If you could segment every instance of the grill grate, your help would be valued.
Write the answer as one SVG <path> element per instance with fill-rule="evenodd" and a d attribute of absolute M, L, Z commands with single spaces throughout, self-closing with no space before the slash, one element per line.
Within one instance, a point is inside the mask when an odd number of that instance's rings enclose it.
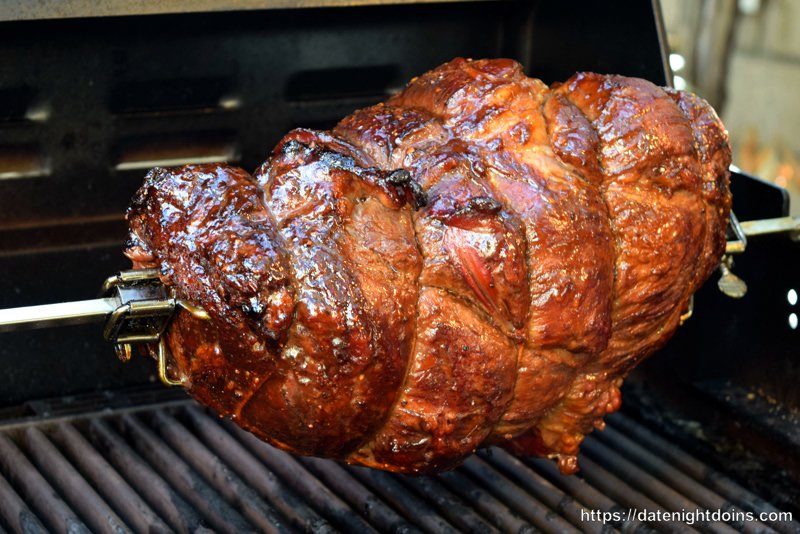
<path fill-rule="evenodd" d="M 294 457 L 267 445 L 228 422 L 217 419 L 190 401 L 182 400 L 158 405 L 7 425 L 0 435 L 0 531 L 139 532 L 330 532 L 580 532 L 800 532 L 798 523 L 782 522 L 698 523 L 663 522 L 643 523 L 634 518 L 606 524 L 586 520 L 586 511 L 626 512 L 628 508 L 675 511 L 700 509 L 777 513 L 775 508 L 641 425 L 620 414 L 610 417 L 607 431 L 592 434 L 584 444 L 580 476 L 562 477 L 549 460 L 518 459 L 499 449 L 480 452 L 455 471 L 432 477 L 405 477 L 319 459 Z"/>

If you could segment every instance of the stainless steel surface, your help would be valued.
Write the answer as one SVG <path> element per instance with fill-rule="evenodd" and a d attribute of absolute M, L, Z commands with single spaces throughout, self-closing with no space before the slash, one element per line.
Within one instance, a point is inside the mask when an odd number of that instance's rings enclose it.
<path fill-rule="evenodd" d="M 767 219 L 752 220 L 741 222 L 738 221 L 733 213 L 731 213 L 730 225 L 736 235 L 736 239 L 726 242 L 726 254 L 739 254 L 745 252 L 747 245 L 747 237 L 784 233 L 788 233 L 790 238 L 796 241 L 800 239 L 800 216 L 790 216 Z"/>
<path fill-rule="evenodd" d="M 780 233 L 788 232 L 793 239 L 798 239 L 800 231 L 800 216 L 766 219 L 740 222 L 740 226 L 746 236 L 753 236 Z"/>
<path fill-rule="evenodd" d="M 421 3 L 444 3 L 457 0 L 220 0 L 172 0 L 168 2 L 157 2 L 149 0 L 107 0 L 100 2 L 89 0 L 38 0 L 34 2 L 15 0 L 0 0 L 0 21 L 122 16 L 233 11 L 300 8 L 343 7 Z"/>
<path fill-rule="evenodd" d="M 221 421 L 191 401 L 181 400 L 158 405 L 60 415 L 55 405 L 47 410 L 55 417 L 0 423 L 0 527 L 14 532 L 23 530 L 20 521 L 57 531 L 117 530 L 193 532 L 209 528 L 219 532 L 250 531 L 277 532 L 486 532 L 591 532 L 595 533 L 632 532 L 800 532 L 797 522 L 707 523 L 643 522 L 633 517 L 626 521 L 628 508 L 675 511 L 701 509 L 774 513 L 775 508 L 639 423 L 619 415 L 610 416 L 608 430 L 588 437 L 578 476 L 561 476 L 551 460 L 517 458 L 500 449 L 482 450 L 457 470 L 432 477 L 409 477 L 343 465 L 330 460 L 296 457 L 271 447 L 227 421 Z M 623 512 L 623 520 L 605 523 L 588 521 L 588 511 Z M 141 397 L 119 402 L 135 406 Z"/>
<path fill-rule="evenodd" d="M 97 299 L 14 308 L 0 310 L 0 332 L 12 331 L 33 328 L 42 328 L 66 325 L 96 322 L 102 322 L 118 307 L 119 303 L 114 297 Z"/>

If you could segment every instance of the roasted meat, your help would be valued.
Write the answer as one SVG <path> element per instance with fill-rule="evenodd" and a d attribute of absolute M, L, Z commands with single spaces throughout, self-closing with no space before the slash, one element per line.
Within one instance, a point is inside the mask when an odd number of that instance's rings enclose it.
<path fill-rule="evenodd" d="M 397 96 L 344 118 L 332 131 L 293 130 L 281 140 L 268 161 L 253 174 L 221 163 L 151 170 L 127 214 L 131 231 L 127 254 L 137 267 L 159 267 L 163 282 L 185 299 L 207 310 L 211 321 L 180 312 L 165 334 L 172 357 L 170 370 L 196 398 L 273 445 L 298 454 L 324 456 L 391 471 L 425 473 L 454 467 L 479 446 L 497 443 L 518 453 L 554 456 L 564 472 L 574 472 L 580 440 L 620 405 L 619 387 L 625 374 L 672 336 L 690 297 L 719 265 L 730 207 L 729 176 L 730 150 L 725 130 L 709 104 L 692 94 L 658 87 L 638 78 L 582 73 L 551 87 L 526 75 L 514 60 L 455 60 L 415 79 Z"/>

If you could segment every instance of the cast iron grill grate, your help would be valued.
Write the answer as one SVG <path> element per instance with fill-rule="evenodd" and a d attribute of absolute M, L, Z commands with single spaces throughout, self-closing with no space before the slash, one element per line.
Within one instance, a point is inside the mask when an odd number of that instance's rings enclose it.
<path fill-rule="evenodd" d="M 432 477 L 407 477 L 310 458 L 297 458 L 268 446 L 229 422 L 221 421 L 190 401 L 181 399 L 173 402 L 7 424 L 0 433 L 0 531 L 113 532 L 249 532 L 498 532 L 800 532 L 798 522 L 696 522 L 691 526 L 678 522 L 641 522 L 627 516 L 629 508 L 652 511 L 708 509 L 758 513 L 778 512 L 774 507 L 641 425 L 621 415 L 611 416 L 606 432 L 596 432 L 585 441 L 580 476 L 561 477 L 552 462 L 545 460 L 520 460 L 497 448 L 480 452 L 455 471 Z M 589 511 L 618 512 L 622 519 L 605 523 L 586 518 Z"/>

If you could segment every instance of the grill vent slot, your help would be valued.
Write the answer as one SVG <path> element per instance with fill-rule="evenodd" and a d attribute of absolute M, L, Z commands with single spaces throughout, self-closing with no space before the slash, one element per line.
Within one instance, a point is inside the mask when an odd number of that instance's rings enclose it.
<path fill-rule="evenodd" d="M 132 81 L 118 84 L 112 88 L 110 107 L 112 113 L 118 115 L 162 113 L 192 111 L 210 111 L 238 107 L 238 100 L 230 95 L 230 79 L 219 77 L 208 77 L 204 78 L 180 79 L 167 79 L 144 81 Z"/>
<path fill-rule="evenodd" d="M 294 74 L 288 80 L 285 91 L 286 100 L 290 102 L 329 101 L 344 99 L 381 99 L 392 93 L 394 89 L 402 84 L 399 67 L 395 65 L 381 65 L 375 66 L 333 68 L 301 71 Z"/>
<path fill-rule="evenodd" d="M 115 168 L 117 171 L 142 170 L 158 166 L 174 166 L 225 161 L 229 162 L 236 159 L 236 151 L 232 133 L 228 134 L 212 132 L 202 133 L 180 132 L 168 135 L 160 134 L 130 138 L 121 142 L 117 149 L 117 156 Z"/>
<path fill-rule="evenodd" d="M 341 119 L 341 118 L 333 118 L 329 119 L 301 121 L 294 124 L 289 130 L 298 128 L 323 131 L 331 130 Z"/>
<path fill-rule="evenodd" d="M 12 145 L 0 146 L 0 180 L 36 177 L 48 174 L 47 167 L 37 146 L 30 144 Z"/>

